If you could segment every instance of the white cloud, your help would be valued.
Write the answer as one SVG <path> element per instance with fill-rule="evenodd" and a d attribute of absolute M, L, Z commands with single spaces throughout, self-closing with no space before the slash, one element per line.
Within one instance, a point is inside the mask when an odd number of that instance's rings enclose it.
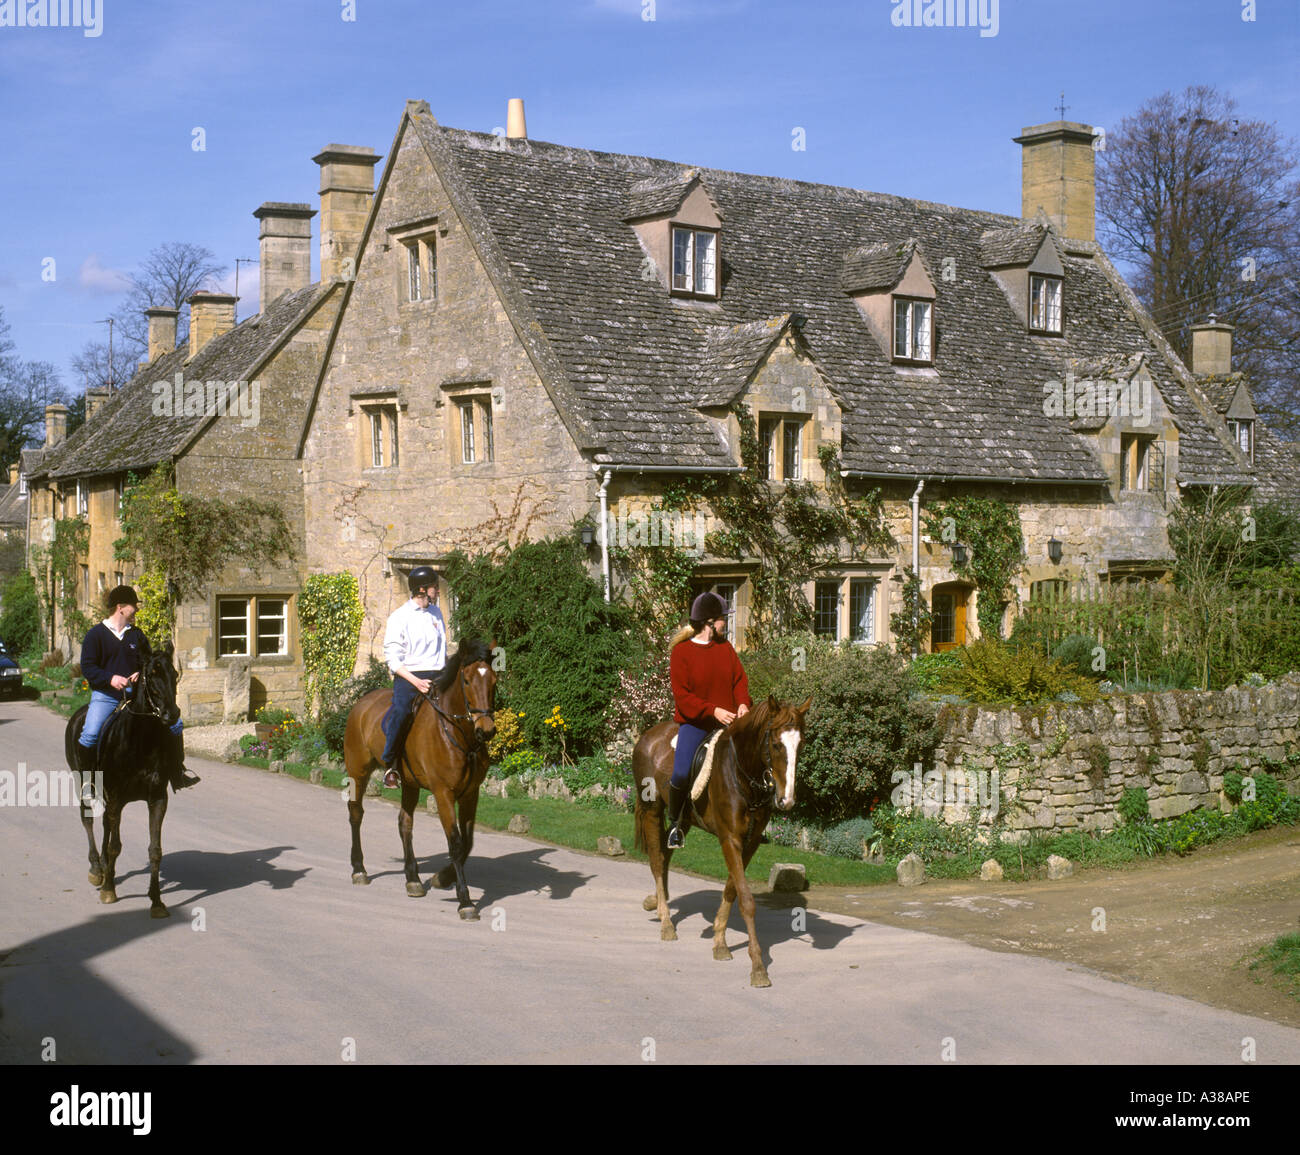
<path fill-rule="evenodd" d="M 101 262 L 98 254 L 91 253 L 79 268 L 77 282 L 79 287 L 97 295 L 113 295 L 129 291 L 131 284 L 130 278 L 122 271 L 105 267 Z"/>

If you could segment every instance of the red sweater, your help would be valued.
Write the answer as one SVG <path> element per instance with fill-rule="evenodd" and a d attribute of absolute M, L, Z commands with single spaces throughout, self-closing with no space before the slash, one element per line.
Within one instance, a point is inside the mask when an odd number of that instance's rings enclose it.
<path fill-rule="evenodd" d="M 703 646 L 688 638 L 679 643 L 670 654 L 670 679 L 676 705 L 674 720 L 707 728 L 717 726 L 713 711 L 718 706 L 735 713 L 740 703 L 752 708 L 748 690 L 747 678 L 735 651 L 729 642 L 712 642 Z"/>

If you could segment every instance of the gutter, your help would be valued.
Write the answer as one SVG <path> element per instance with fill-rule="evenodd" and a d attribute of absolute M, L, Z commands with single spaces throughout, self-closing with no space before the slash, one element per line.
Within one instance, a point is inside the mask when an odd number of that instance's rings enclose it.
<path fill-rule="evenodd" d="M 598 492 L 600 507 L 600 519 L 601 559 L 605 602 L 609 603 L 611 599 L 609 553 L 607 490 L 612 478 L 612 470 L 606 467 Z M 593 472 L 600 473 L 600 466 L 592 465 Z"/>

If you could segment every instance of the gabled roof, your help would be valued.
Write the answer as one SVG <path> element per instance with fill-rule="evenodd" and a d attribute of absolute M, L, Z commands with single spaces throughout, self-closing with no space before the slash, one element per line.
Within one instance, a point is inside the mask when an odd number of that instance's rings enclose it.
<path fill-rule="evenodd" d="M 915 237 L 899 242 L 887 242 L 857 247 L 844 255 L 841 289 L 849 293 L 884 291 L 894 288 L 902 278 L 917 249 Z"/>
<path fill-rule="evenodd" d="M 211 415 L 182 416 L 157 412 L 155 384 L 162 382 L 171 388 L 178 373 L 186 384 L 193 381 L 249 382 L 272 353 L 325 298 L 334 286 L 317 284 L 281 296 L 262 313 L 249 318 L 227 332 L 213 338 L 189 361 L 187 344 L 159 357 L 136 373 L 99 411 L 61 444 L 47 451 L 31 477 L 58 479 L 144 471 L 181 453 L 211 419 Z"/>
<path fill-rule="evenodd" d="M 709 326 L 703 332 L 703 348 L 696 375 L 695 388 L 696 405 L 700 408 L 730 404 L 745 387 L 758 365 L 791 324 L 791 314 L 787 313 L 767 319 L 733 326 Z"/>
<path fill-rule="evenodd" d="M 629 194 L 624 219 L 629 222 L 676 212 L 692 189 L 701 182 L 698 170 L 689 168 L 676 173 L 651 177 L 633 184 Z M 721 211 L 706 187 L 704 191 L 721 219 Z"/>
<path fill-rule="evenodd" d="M 1060 257 L 1060 248 L 1056 241 L 1055 234 L 1049 225 L 1039 219 L 1003 227 L 991 229 L 980 235 L 980 263 L 988 269 L 1016 266 L 1027 266 L 1033 262 L 1045 240 L 1052 244 Z"/>
<path fill-rule="evenodd" d="M 19 528 L 25 528 L 27 523 L 28 495 L 21 491 L 22 483 L 17 480 L 0 488 L 0 530 Z"/>
<path fill-rule="evenodd" d="M 702 368 L 709 361 L 723 377 L 709 397 L 724 395 L 768 319 L 796 313 L 806 317 L 799 336 L 844 407 L 842 461 L 846 472 L 874 476 L 1105 483 L 1106 477 L 1092 449 L 1061 418 L 1044 415 L 1042 384 L 1063 375 L 1068 360 L 1147 353 L 1154 380 L 1182 429 L 1184 481 L 1224 480 L 1238 470 L 1213 428 L 1214 416 L 1188 395 L 1188 376 L 1101 253 L 1063 255 L 1070 323 L 1060 339 L 1031 335 L 983 264 L 981 240 L 988 233 L 1026 228 L 1017 218 L 850 189 L 701 168 L 699 176 L 724 214 L 720 299 L 706 302 L 674 299 L 657 278 L 643 279 L 644 250 L 627 218 L 629 205 L 662 206 L 651 191 L 681 180 L 682 164 L 663 160 L 585 150 L 441 127 L 423 105 L 407 106 L 409 116 L 575 443 L 596 462 L 632 467 L 734 468 L 734 453 L 698 406 Z M 912 238 L 925 251 L 954 257 L 955 279 L 936 281 L 934 365 L 926 370 L 893 365 L 842 284 L 845 252 L 898 244 L 899 237 Z"/>

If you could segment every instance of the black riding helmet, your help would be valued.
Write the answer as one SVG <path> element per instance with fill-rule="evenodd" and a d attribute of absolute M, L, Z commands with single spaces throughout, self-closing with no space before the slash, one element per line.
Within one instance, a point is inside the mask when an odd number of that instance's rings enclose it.
<path fill-rule="evenodd" d="M 428 566 L 418 566 L 408 574 L 408 589 L 413 595 L 420 587 L 432 586 L 436 585 L 437 577 L 435 570 Z"/>
<path fill-rule="evenodd" d="M 697 596 L 692 605 L 689 619 L 692 623 L 711 621 L 728 616 L 726 606 L 720 596 L 710 591 L 706 591 Z"/>

